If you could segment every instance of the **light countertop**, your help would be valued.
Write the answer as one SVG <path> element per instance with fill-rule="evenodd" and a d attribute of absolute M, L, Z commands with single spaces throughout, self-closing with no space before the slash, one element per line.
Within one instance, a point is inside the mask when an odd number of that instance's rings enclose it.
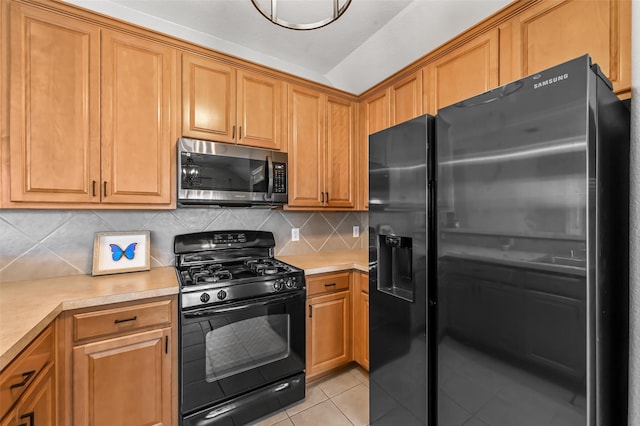
<path fill-rule="evenodd" d="M 0 370 L 7 366 L 21 351 L 63 311 L 145 299 L 176 294 L 179 292 L 175 268 L 169 267 L 154 268 L 149 271 L 93 277 L 88 275 L 78 275 L 26 281 L 0 282 Z M 278 259 L 304 269 L 307 275 L 354 269 L 368 272 L 368 249 L 363 249 L 348 250 L 304 255 L 277 256 Z"/>
<path fill-rule="evenodd" d="M 277 256 L 279 260 L 305 270 L 305 275 L 309 275 L 353 269 L 359 270 L 364 272 L 368 272 L 368 249 L 354 249 L 352 250 L 347 250 L 309 254 Z"/>
<path fill-rule="evenodd" d="M 6 366 L 42 331 L 63 311 L 170 295 L 179 293 L 175 267 L 160 267 L 149 271 L 92 277 L 88 275 L 76 275 L 28 281 L 0 282 L 0 370 Z"/>

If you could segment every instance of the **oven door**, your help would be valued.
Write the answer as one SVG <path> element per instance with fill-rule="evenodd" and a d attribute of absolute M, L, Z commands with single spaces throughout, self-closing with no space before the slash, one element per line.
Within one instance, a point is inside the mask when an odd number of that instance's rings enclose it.
<path fill-rule="evenodd" d="M 203 407 L 210 406 L 301 372 L 305 369 L 305 290 L 290 293 L 182 312 L 181 317 L 181 409 L 183 416 Z"/>

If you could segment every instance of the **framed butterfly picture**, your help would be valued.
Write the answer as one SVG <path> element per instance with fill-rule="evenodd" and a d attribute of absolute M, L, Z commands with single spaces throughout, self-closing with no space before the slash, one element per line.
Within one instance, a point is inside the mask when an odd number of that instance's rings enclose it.
<path fill-rule="evenodd" d="M 150 231 L 137 231 L 135 232 L 95 232 L 94 243 L 92 276 L 129 272 L 150 270 Z"/>

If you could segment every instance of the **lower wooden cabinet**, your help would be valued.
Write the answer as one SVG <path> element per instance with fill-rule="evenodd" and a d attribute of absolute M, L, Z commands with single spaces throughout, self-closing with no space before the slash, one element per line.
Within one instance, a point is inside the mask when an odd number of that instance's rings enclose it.
<path fill-rule="evenodd" d="M 16 425 L 41 426 L 57 426 L 56 414 L 57 410 L 56 404 L 57 398 L 56 389 L 54 343 L 55 330 L 53 326 L 49 326 L 0 373 L 0 415 L 2 419 L 0 426 Z"/>
<path fill-rule="evenodd" d="M 171 358 L 168 342 L 172 328 L 164 328 L 73 347 L 73 401 L 74 425 L 171 425 Z"/>
<path fill-rule="evenodd" d="M 53 364 L 49 364 L 45 368 L 38 376 L 30 387 L 24 394 L 24 396 L 17 406 L 10 412 L 0 424 L 0 426 L 20 425 L 37 426 L 51 426 L 56 425 L 56 408 L 54 368 Z"/>
<path fill-rule="evenodd" d="M 61 423 L 81 426 L 122 425 L 174 425 L 177 421 L 177 331 L 177 310 L 175 298 L 163 298 L 142 302 L 113 305 L 106 309 L 86 309 L 64 313 L 61 318 L 64 337 L 66 382 L 61 392 L 66 396 Z"/>
<path fill-rule="evenodd" d="M 345 276 L 349 278 L 350 272 L 334 274 L 326 274 L 307 277 L 307 288 L 326 288 L 326 290 L 308 297 L 306 311 L 307 315 L 306 330 L 306 376 L 308 380 L 330 371 L 351 361 L 351 304 L 350 289 L 338 291 L 332 290 L 336 287 L 336 281 L 341 282 Z"/>
<path fill-rule="evenodd" d="M 369 370 L 369 305 L 368 282 L 368 273 L 364 273 L 358 271 L 353 273 L 354 280 L 353 297 L 353 355 L 354 361 L 364 368 Z"/>

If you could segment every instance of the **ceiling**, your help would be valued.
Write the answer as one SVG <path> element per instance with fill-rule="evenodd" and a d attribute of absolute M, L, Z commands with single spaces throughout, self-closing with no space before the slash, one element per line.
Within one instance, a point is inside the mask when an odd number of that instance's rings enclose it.
<path fill-rule="evenodd" d="M 258 12 L 249 0 L 66 0 L 82 7 L 146 27 L 229 54 L 356 94 L 361 93 L 508 4 L 510 0 L 354 0 L 340 19 L 320 29 L 305 31 L 295 31 L 272 24 Z M 284 9 L 287 2 L 320 2 L 329 0 L 278 0 L 279 8 Z"/>

